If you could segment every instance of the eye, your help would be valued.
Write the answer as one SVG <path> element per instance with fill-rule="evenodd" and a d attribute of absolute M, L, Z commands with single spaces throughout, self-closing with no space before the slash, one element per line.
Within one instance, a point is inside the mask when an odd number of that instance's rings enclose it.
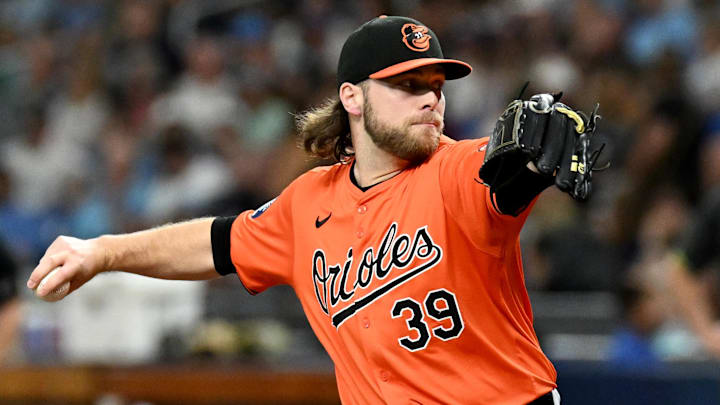
<path fill-rule="evenodd" d="M 409 79 L 403 79 L 405 80 L 401 80 L 397 85 L 404 88 L 409 89 L 415 88 L 414 87 L 414 83 Z"/>
<path fill-rule="evenodd" d="M 391 85 L 399 89 L 412 94 L 421 94 L 425 92 L 430 91 L 437 93 L 441 92 L 444 84 L 444 80 L 438 80 L 428 81 L 414 77 L 407 77 L 405 78 L 399 78 L 394 81 L 390 81 Z"/>

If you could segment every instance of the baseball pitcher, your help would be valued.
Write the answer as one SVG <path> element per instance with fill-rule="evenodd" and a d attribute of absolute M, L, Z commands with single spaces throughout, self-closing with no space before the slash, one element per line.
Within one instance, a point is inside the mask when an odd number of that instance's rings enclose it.
<path fill-rule="evenodd" d="M 108 235 L 86 241 L 62 236 L 51 245 L 27 283 L 33 289 L 52 269 L 61 268 L 37 293 L 41 297 L 69 280 L 71 293 L 101 271 L 118 270 L 169 279 L 207 279 L 235 273 L 250 294 L 258 294 L 277 284 L 293 286 L 313 330 L 333 360 L 342 404 L 560 404 L 555 370 L 540 348 L 533 326 L 530 303 L 524 284 L 518 235 L 539 193 L 553 184 L 580 201 L 589 197 L 592 171 L 601 149 L 593 143 L 596 115 L 589 117 L 559 102 L 559 95 L 543 94 L 510 102 L 489 138 L 456 142 L 443 135 L 445 105 L 444 81 L 459 79 L 471 73 L 469 64 L 444 57 L 437 35 L 421 22 L 409 18 L 380 16 L 364 24 L 351 34 L 342 48 L 337 71 L 337 97 L 297 116 L 298 131 L 308 153 L 338 160 L 334 165 L 313 169 L 297 178 L 275 199 L 256 210 L 229 217 L 205 218 L 126 235 Z"/>

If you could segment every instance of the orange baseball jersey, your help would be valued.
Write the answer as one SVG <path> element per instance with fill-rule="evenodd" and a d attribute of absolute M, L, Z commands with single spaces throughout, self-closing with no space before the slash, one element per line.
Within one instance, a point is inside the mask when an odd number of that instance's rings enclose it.
<path fill-rule="evenodd" d="M 477 178 L 487 139 L 456 142 L 444 136 L 437 151 L 424 163 L 363 191 L 351 181 L 352 164 L 341 164 L 313 169 L 292 182 L 276 199 L 257 210 L 241 213 L 231 225 L 230 258 L 241 281 L 253 295 L 279 283 L 293 286 L 311 326 L 335 364 L 336 379 L 343 404 L 524 404 L 556 388 L 556 371 L 541 350 L 533 328 L 531 307 L 524 282 L 518 236 L 530 209 L 517 217 L 498 214 L 491 204 L 489 190 Z"/>

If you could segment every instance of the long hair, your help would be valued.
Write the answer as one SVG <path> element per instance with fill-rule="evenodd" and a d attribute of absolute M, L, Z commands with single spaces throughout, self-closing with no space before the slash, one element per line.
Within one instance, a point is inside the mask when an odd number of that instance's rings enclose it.
<path fill-rule="evenodd" d="M 305 151 L 311 155 L 324 159 L 334 158 L 336 162 L 347 163 L 354 154 L 350 132 L 348 113 L 344 108 L 338 97 L 334 97 L 327 100 L 319 106 L 296 115 L 295 122 L 299 138 Z"/>

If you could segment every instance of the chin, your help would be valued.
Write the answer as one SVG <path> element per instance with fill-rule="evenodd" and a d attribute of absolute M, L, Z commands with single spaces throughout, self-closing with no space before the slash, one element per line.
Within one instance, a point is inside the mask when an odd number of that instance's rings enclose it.
<path fill-rule="evenodd" d="M 411 135 L 413 139 L 411 143 L 406 144 L 402 151 L 395 156 L 397 156 L 407 161 L 412 165 L 419 165 L 432 155 L 438 147 L 440 135 L 435 129 L 432 132 L 419 134 L 416 133 Z"/>
<path fill-rule="evenodd" d="M 438 128 L 433 127 L 431 128 L 421 128 L 421 131 L 416 131 L 416 133 L 412 134 L 416 142 L 422 144 L 428 144 L 433 146 L 432 149 L 437 148 L 441 134 Z"/>
<path fill-rule="evenodd" d="M 441 134 L 440 130 L 436 127 L 432 126 L 417 126 L 410 129 L 409 134 L 418 142 L 437 142 L 439 139 Z"/>

